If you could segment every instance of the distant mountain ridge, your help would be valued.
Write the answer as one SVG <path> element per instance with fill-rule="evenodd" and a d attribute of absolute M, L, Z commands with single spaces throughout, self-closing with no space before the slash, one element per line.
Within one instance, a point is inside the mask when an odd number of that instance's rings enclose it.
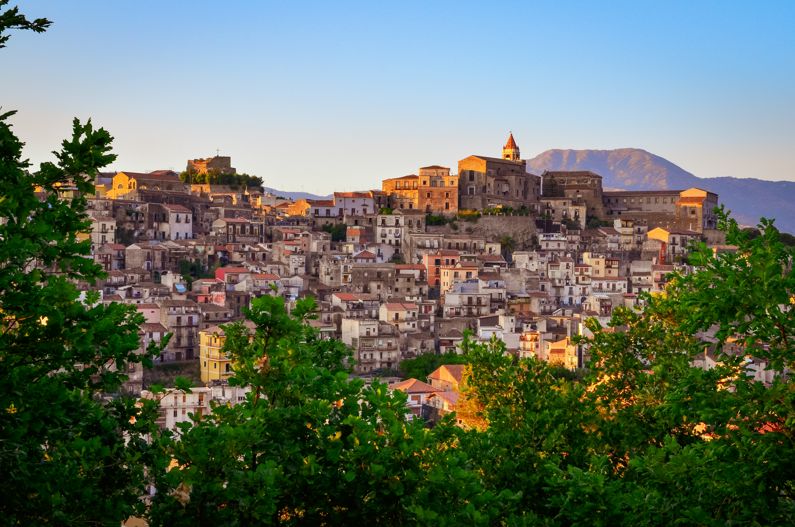
<path fill-rule="evenodd" d="M 602 176 L 604 189 L 633 190 L 651 190 L 682 189 L 697 187 L 717 193 L 720 201 L 740 224 L 755 225 L 760 217 L 775 218 L 778 229 L 791 233 L 795 232 L 795 182 L 783 181 L 769 181 L 752 178 L 721 177 L 717 178 L 700 178 L 661 157 L 641 149 L 633 148 L 624 148 L 612 150 L 586 150 L 556 149 L 548 150 L 527 161 L 527 171 L 540 175 L 545 170 L 590 170 Z"/>
<path fill-rule="evenodd" d="M 298 192 L 284 191 L 268 187 L 263 187 L 264 191 L 272 194 L 279 197 L 282 197 L 294 200 L 307 199 L 312 199 L 316 200 L 329 199 L 332 195 L 316 195 L 311 193 L 303 192 Z"/>

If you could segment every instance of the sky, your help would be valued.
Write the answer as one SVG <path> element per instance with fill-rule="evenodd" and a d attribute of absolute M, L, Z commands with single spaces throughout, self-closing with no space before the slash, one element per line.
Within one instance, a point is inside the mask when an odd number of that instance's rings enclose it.
<path fill-rule="evenodd" d="M 69 133 L 73 116 L 110 130 L 118 158 L 111 169 L 133 171 L 184 170 L 188 158 L 229 155 L 239 171 L 264 177 L 265 185 L 283 190 L 312 192 L 380 188 L 381 179 L 415 173 L 418 167 L 438 163 L 455 169 L 458 160 L 472 154 L 498 156 L 510 130 L 527 159 L 549 148 L 642 148 L 666 158 L 700 177 L 732 176 L 795 181 L 795 1 L 532 1 L 510 2 L 422 1 L 370 2 L 78 0 L 16 2 L 28 17 L 47 17 L 54 23 L 45 34 L 17 33 L 0 53 L 0 106 L 19 111 L 11 120 L 32 162 L 45 161 Z"/>

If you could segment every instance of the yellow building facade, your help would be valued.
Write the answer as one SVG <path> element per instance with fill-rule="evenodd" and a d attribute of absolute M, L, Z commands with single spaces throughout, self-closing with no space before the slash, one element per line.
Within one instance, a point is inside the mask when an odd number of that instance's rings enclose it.
<path fill-rule="evenodd" d="M 551 364 L 557 364 L 567 369 L 572 370 L 576 369 L 578 365 L 577 346 L 567 337 L 559 341 L 545 343 L 545 355 L 544 359 Z"/>
<path fill-rule="evenodd" d="M 118 172 L 113 176 L 111 187 L 105 194 L 108 199 L 122 199 L 139 189 L 143 190 L 148 189 L 154 190 L 187 192 L 184 184 L 179 180 L 179 176 L 175 172 L 167 170 L 159 170 L 148 173 Z"/>
<path fill-rule="evenodd" d="M 218 326 L 214 326 L 199 332 L 200 360 L 200 371 L 201 381 L 207 384 L 211 382 L 228 379 L 233 373 L 232 368 L 232 362 L 228 356 L 223 350 L 225 339 L 225 335 L 223 329 Z"/>
<path fill-rule="evenodd" d="M 411 210 L 418 208 L 419 198 L 419 190 L 418 186 L 419 178 L 416 174 L 401 177 L 382 180 L 382 191 L 389 196 L 394 207 L 398 209 Z"/>

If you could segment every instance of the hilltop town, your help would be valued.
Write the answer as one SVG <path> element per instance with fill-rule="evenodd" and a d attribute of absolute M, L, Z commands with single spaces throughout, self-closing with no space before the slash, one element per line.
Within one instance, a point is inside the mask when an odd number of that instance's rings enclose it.
<path fill-rule="evenodd" d="M 599 174 L 585 171 L 529 173 L 511 134 L 498 157 L 471 155 L 459 160 L 457 174 L 440 165 L 421 167 L 416 174 L 382 180 L 380 190 L 336 192 L 326 200 L 287 200 L 247 185 L 249 175 L 240 180 L 229 156 L 189 160 L 182 175 L 172 171 L 101 173 L 96 180 L 96 195 L 89 200 L 91 253 L 108 275 L 100 287 L 103 302 L 134 303 L 146 321 L 141 328 L 141 349 L 173 334 L 151 371 L 134 364 L 124 391 L 139 396 L 147 385 L 172 371 L 188 372 L 207 387 L 164 413 L 168 427 L 203 409 L 211 398 L 240 398 L 242 391 L 225 386 L 234 366 L 222 351 L 225 323 L 241 320 L 252 299 L 264 295 L 283 296 L 288 306 L 306 295 L 317 299 L 320 313 L 313 323 L 323 337 L 339 339 L 352 348 L 355 375 L 400 381 L 400 362 L 423 355 L 458 352 L 466 331 L 477 341 L 501 340 L 515 357 L 533 356 L 573 370 L 584 366 L 584 352 L 572 339 L 587 332 L 583 321 L 593 316 L 606 323 L 616 306 L 638 306 L 641 292 L 662 292 L 669 272 L 685 268 L 689 244 L 703 240 L 717 251 L 726 249 L 716 228 L 717 194 L 699 188 L 653 191 L 605 191 Z M 445 366 L 427 380 L 411 379 L 394 386 L 412 394 L 416 407 L 429 403 L 442 413 L 452 410 L 461 367 Z"/>

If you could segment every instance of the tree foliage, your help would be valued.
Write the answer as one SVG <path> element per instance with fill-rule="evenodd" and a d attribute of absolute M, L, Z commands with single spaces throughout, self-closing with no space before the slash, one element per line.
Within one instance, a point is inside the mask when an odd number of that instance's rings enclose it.
<path fill-rule="evenodd" d="M 347 238 L 347 225 L 340 223 L 335 224 L 327 224 L 322 227 L 322 230 L 330 234 L 331 236 L 331 241 L 336 242 L 344 242 Z"/>
<path fill-rule="evenodd" d="M 227 174 L 211 170 L 201 174 L 188 171 L 181 172 L 179 176 L 182 182 L 190 184 L 200 184 L 225 185 L 237 188 L 254 187 L 260 187 L 264 184 L 261 177 L 249 175 L 244 173 L 237 174 Z"/>
<path fill-rule="evenodd" d="M 452 352 L 448 352 L 443 354 L 427 353 L 419 355 L 414 358 L 401 361 L 399 368 L 401 376 L 405 378 L 415 378 L 425 382 L 429 374 L 441 366 L 447 364 L 466 364 L 468 360 L 466 356 Z"/>
<path fill-rule="evenodd" d="M 102 403 L 99 396 L 117 392 L 129 362 L 149 361 L 149 357 L 136 355 L 140 318 L 130 306 L 100 304 L 98 294 L 81 295 L 74 283 L 78 281 L 91 283 L 101 276 L 101 269 L 89 258 L 90 240 L 80 241 L 77 233 L 90 232 L 85 195 L 93 191 L 93 180 L 98 170 L 116 158 L 110 151 L 111 137 L 105 130 L 74 120 L 71 137 L 63 142 L 53 162 L 46 162 L 31 174 L 29 163 L 22 158 L 22 145 L 8 122 L 13 112 L 0 115 L 0 289 L 0 470 L 4 476 L 0 480 L 2 523 L 14 525 L 52 524 L 69 525 L 118 523 L 135 511 L 143 490 L 142 435 L 149 432 L 145 421 L 133 419 L 141 413 L 132 400 L 120 398 Z M 8 41 L 7 30 L 16 28 L 43 31 L 50 23 L 45 20 L 28 21 L 14 8 L 0 14 L 0 45 Z M 77 188 L 76 198 L 60 198 L 59 189 L 64 186 Z"/>
<path fill-rule="evenodd" d="M 212 415 L 183 428 L 180 440 L 163 439 L 170 456 L 163 458 L 160 470 L 154 471 L 157 489 L 150 515 L 151 525 L 194 525 L 199 518 L 205 524 L 238 525 L 265 524 L 310 525 L 340 525 L 361 522 L 378 525 L 403 525 L 417 522 L 421 518 L 434 518 L 452 502 L 461 506 L 439 524 L 470 523 L 481 514 L 478 508 L 464 506 L 464 500 L 492 500 L 477 484 L 475 476 L 461 467 L 466 462 L 453 447 L 454 435 L 449 424 L 430 430 L 406 418 L 405 396 L 390 393 L 384 384 L 350 380 L 346 364 L 349 354 L 343 343 L 318 339 L 317 333 L 303 322 L 316 309 L 312 300 L 302 300 L 289 315 L 281 298 L 266 297 L 255 299 L 247 316 L 257 327 L 251 334 L 240 323 L 226 326 L 226 348 L 235 363 L 234 383 L 253 387 L 246 401 L 235 406 L 215 406 Z M 166 471 L 171 455 L 181 468 Z"/>
<path fill-rule="evenodd" d="M 590 352 L 589 370 L 573 378 L 561 375 L 558 367 L 533 359 L 518 360 L 506 354 L 503 342 L 463 343 L 467 365 L 456 423 L 445 419 L 431 431 L 405 417 L 402 394 L 389 394 L 381 384 L 367 386 L 346 376 L 343 349 L 336 343 L 321 341 L 301 321 L 314 309 L 305 303 L 288 316 L 280 299 L 258 299 L 250 317 L 258 325 L 253 337 L 233 328 L 227 349 L 236 358 L 238 381 L 256 388 L 243 406 L 217 408 L 213 416 L 185 429 L 181 440 L 169 444 L 183 470 L 167 472 L 154 512 L 155 524 L 187 524 L 200 518 L 222 523 L 248 522 L 326 525 L 366 521 L 377 524 L 458 524 L 551 525 L 790 524 L 795 518 L 793 491 L 795 396 L 786 375 L 763 383 L 746 374 L 748 352 L 780 373 L 792 367 L 793 251 L 780 243 L 774 226 L 764 221 L 761 236 L 750 241 L 725 217 L 722 223 L 738 252 L 715 255 L 702 245 L 691 256 L 696 272 L 673 276 L 665 295 L 646 296 L 644 310 L 617 309 L 607 329 L 589 321 L 593 336 L 581 342 Z M 438 364 L 424 357 L 404 365 L 404 374 L 422 378 Z M 708 354 L 716 364 L 707 370 L 693 363 Z M 737 342 L 748 347 L 736 354 Z"/>
<path fill-rule="evenodd" d="M 49 20 L 42 18 L 32 20 L 28 20 L 24 15 L 20 13 L 18 7 L 14 7 L 3 10 L 2 9 L 9 4 L 9 0 L 0 0 L 0 38 L 0 49 L 4 48 L 11 35 L 5 33 L 11 30 L 28 30 L 40 33 L 45 31 L 52 24 Z"/>
<path fill-rule="evenodd" d="M 181 426 L 177 436 L 153 427 L 158 402 L 107 397 L 117 391 L 128 363 L 151 360 L 150 354 L 137 355 L 139 318 L 128 306 L 98 303 L 98 294 L 81 297 L 75 282 L 94 282 L 101 273 L 78 234 L 89 230 L 85 197 L 98 170 L 112 161 L 109 133 L 77 120 L 53 163 L 44 163 L 32 174 L 5 114 L 0 115 L 0 466 L 0 522 L 10 525 L 116 525 L 132 514 L 142 515 L 153 525 L 534 525 L 787 525 L 795 523 L 795 481 L 795 392 L 788 376 L 795 367 L 795 281 L 793 248 L 783 244 L 773 224 L 763 219 L 757 236 L 748 235 L 722 213 L 719 222 L 737 251 L 715 254 L 702 244 L 689 255 L 695 272 L 673 275 L 664 294 L 643 296 L 644 310 L 617 309 L 607 328 L 589 320 L 590 337 L 580 341 L 591 358 L 585 378 L 568 379 L 547 362 L 509 357 L 502 342 L 463 343 L 467 362 L 459 416 L 446 417 L 432 429 L 407 416 L 405 395 L 349 377 L 350 352 L 341 342 L 324 340 L 306 323 L 316 309 L 313 300 L 300 300 L 289 313 L 282 299 L 266 296 L 254 300 L 247 314 L 254 331 L 239 323 L 227 325 L 225 350 L 234 362 L 233 383 L 252 387 L 245 401 L 235 406 L 215 405 L 211 414 Z M 45 30 L 47 20 L 28 21 L 14 8 L 0 13 L 0 48 L 7 43 L 9 29 Z M 410 365 L 416 377 L 434 365 L 421 361 Z M 61 186 L 77 187 L 76 198 L 60 198 Z M 765 382 L 748 374 L 751 367 L 765 367 L 776 377 L 759 370 Z M 144 502 L 145 485 L 152 485 L 156 493 Z M 176 388 L 189 391 L 190 383 L 178 382 Z"/>
<path fill-rule="evenodd" d="M 139 315 L 129 306 L 98 304 L 98 295 L 87 295 L 82 302 L 74 281 L 92 282 L 100 276 L 100 268 L 88 257 L 90 241 L 78 241 L 77 233 L 90 230 L 83 196 L 65 200 L 58 197 L 59 185 L 75 185 L 82 194 L 92 190 L 94 174 L 115 157 L 109 153 L 110 135 L 102 129 L 95 130 L 90 121 L 84 124 L 74 121 L 72 138 L 64 141 L 56 163 L 44 163 L 34 175 L 27 172 L 28 164 L 20 158 L 22 144 L 14 137 L 5 114 L 0 117 L 0 217 L 5 218 L 0 228 L 0 380 L 0 469 L 3 473 L 0 489 L 4 498 L 0 507 L 5 521 L 24 524 L 52 522 L 63 524 L 121 521 L 129 515 L 142 491 L 143 465 L 135 459 L 135 438 L 140 438 L 141 427 L 129 422 L 137 412 L 132 401 L 121 399 L 102 405 L 97 396 L 117 392 L 128 363 L 150 359 L 137 355 Z M 33 190 L 39 186 L 48 195 L 41 202 Z"/>
<path fill-rule="evenodd" d="M 502 343 L 467 346 L 473 370 L 467 383 L 489 426 L 483 432 L 464 435 L 461 445 L 484 476 L 485 488 L 509 490 L 521 496 L 516 509 L 506 512 L 508 518 L 543 518 L 555 524 L 619 525 L 726 524 L 790 524 L 795 517 L 793 490 L 795 394 L 785 374 L 763 383 L 748 375 L 749 355 L 768 362 L 768 367 L 780 374 L 793 366 L 793 251 L 782 244 L 771 222 L 762 221 L 762 236 L 750 241 L 730 219 L 722 219 L 729 243 L 738 245 L 738 252 L 715 255 L 703 245 L 691 255 L 696 272 L 674 276 L 665 295 L 647 296 L 644 311 L 617 309 L 608 329 L 590 321 L 593 338 L 583 340 L 591 355 L 590 371 L 582 383 L 556 378 L 551 367 L 533 360 L 516 361 L 504 355 Z M 716 363 L 707 370 L 693 363 L 708 356 Z"/>

